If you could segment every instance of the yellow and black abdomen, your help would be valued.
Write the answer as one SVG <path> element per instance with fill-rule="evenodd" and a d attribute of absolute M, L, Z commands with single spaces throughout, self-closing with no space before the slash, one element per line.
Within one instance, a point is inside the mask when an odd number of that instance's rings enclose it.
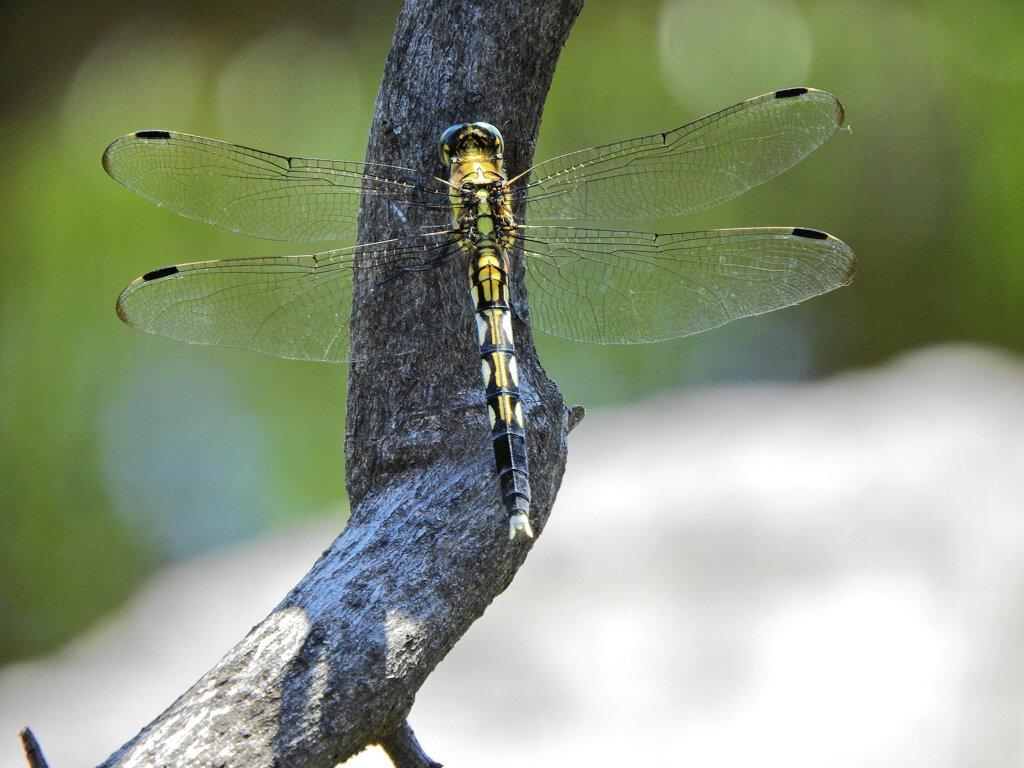
<path fill-rule="evenodd" d="M 530 494 L 523 411 L 519 393 L 518 368 L 512 331 L 508 276 L 509 262 L 506 250 L 486 238 L 475 245 L 470 267 L 470 277 L 475 306 L 482 371 L 502 500 L 509 514 L 510 538 L 521 532 L 533 536 L 529 521 Z"/>

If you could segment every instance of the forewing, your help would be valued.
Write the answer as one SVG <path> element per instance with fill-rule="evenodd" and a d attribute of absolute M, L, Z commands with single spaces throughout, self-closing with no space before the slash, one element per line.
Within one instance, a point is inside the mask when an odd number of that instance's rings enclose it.
<path fill-rule="evenodd" d="M 179 214 L 246 235 L 273 240 L 309 241 L 353 238 L 361 194 L 381 196 L 399 204 L 443 209 L 446 203 L 445 193 L 436 181 L 408 169 L 351 162 L 286 157 L 202 137 L 166 131 L 142 131 L 119 138 L 108 147 L 103 156 L 103 166 L 115 180 L 153 202 Z"/>
<path fill-rule="evenodd" d="M 522 227 L 522 245 L 530 256 L 526 273 L 531 326 L 545 333 L 569 340 L 599 343 L 652 342 L 697 333 L 736 319 L 785 307 L 851 282 L 856 266 L 855 255 L 845 243 L 821 231 L 799 228 L 753 228 L 663 234 L 550 227 Z"/>
<path fill-rule="evenodd" d="M 529 171 L 532 181 L 516 195 L 527 199 L 527 219 L 531 222 L 562 219 L 637 219 L 675 216 L 716 206 L 785 171 L 827 140 L 844 121 L 842 104 L 828 92 L 806 88 L 793 88 L 760 96 L 699 119 L 667 133 L 648 136 L 574 152 L 536 165 Z"/>

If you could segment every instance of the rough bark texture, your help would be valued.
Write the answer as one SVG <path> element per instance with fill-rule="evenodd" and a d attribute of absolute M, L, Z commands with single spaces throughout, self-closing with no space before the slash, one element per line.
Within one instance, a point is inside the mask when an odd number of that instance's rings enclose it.
<path fill-rule="evenodd" d="M 466 272 L 460 259 L 415 276 L 415 292 L 406 281 L 392 281 L 366 301 L 356 297 L 352 321 L 353 345 L 373 363 L 353 364 L 350 373 L 346 454 L 352 517 L 346 529 L 275 611 L 150 725 L 105 762 L 105 766 L 204 766 L 328 768 L 373 743 L 392 744 L 396 760 L 414 740 L 404 720 L 422 682 L 493 598 L 507 586 L 531 547 L 531 540 L 508 541 L 484 406 Z M 494 2 L 410 0 L 401 11 L 371 130 L 367 161 L 441 171 L 436 155 L 436 138 L 449 123 L 484 120 L 500 127 L 507 137 L 506 165 L 512 176 L 528 167 L 556 60 L 581 4 L 580 0 Z M 539 368 L 528 326 L 515 324 L 527 414 L 534 500 L 533 529 L 541 534 L 564 467 L 568 414 L 556 389 Z M 366 205 L 360 230 L 363 242 L 401 236 L 439 222 L 405 220 L 399 212 Z M 381 358 L 393 337 L 429 327 L 428 345 L 416 354 Z M 495 664 L 530 664 L 526 649 L 520 659 L 495 659 Z M 513 271 L 523 274 L 517 253 Z"/>

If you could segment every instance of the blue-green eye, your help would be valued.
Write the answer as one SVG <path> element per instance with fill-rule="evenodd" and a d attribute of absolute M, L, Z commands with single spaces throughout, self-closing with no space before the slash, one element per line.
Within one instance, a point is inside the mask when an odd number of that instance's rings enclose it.
<path fill-rule="evenodd" d="M 451 126 L 444 131 L 439 139 L 438 148 L 439 156 L 443 164 L 447 167 L 450 163 L 452 153 L 456 143 L 456 135 L 467 128 L 468 124 L 457 124 Z"/>
<path fill-rule="evenodd" d="M 439 139 L 438 148 L 439 157 L 446 167 L 450 165 L 452 157 L 457 155 L 467 147 L 474 146 L 500 158 L 503 151 L 503 138 L 499 130 L 494 126 L 485 122 L 478 122 L 471 124 L 456 124 L 445 130 Z"/>

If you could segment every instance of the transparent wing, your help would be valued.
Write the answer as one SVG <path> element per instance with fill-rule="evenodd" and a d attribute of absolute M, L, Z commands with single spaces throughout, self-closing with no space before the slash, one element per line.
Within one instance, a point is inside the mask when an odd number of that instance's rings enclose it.
<path fill-rule="evenodd" d="M 544 333 L 569 340 L 600 343 L 651 342 L 693 334 L 736 319 L 785 307 L 851 282 L 856 266 L 855 255 L 845 243 L 821 231 L 799 228 L 753 228 L 663 234 L 550 227 L 522 227 L 521 241 L 529 256 L 526 275 L 531 325 Z"/>
<path fill-rule="evenodd" d="M 792 88 L 760 96 L 725 109 L 664 134 L 657 134 L 579 151 L 543 162 L 530 169 L 532 181 L 516 195 L 527 199 L 528 221 L 567 219 L 633 219 L 675 216 L 716 206 L 785 171 L 827 140 L 844 121 L 843 107 L 833 95 L 816 89 Z"/>
<path fill-rule="evenodd" d="M 154 270 L 133 281 L 119 296 L 116 312 L 125 323 L 144 331 L 196 344 L 242 348 L 285 358 L 334 362 L 349 360 L 348 327 L 353 285 L 360 280 L 379 280 L 429 265 L 452 241 L 451 233 L 443 232 L 302 256 L 255 258 L 188 263 Z"/>
<path fill-rule="evenodd" d="M 361 163 L 285 157 L 202 137 L 166 131 L 140 131 L 115 140 L 103 154 L 103 167 L 115 180 L 153 202 L 182 215 L 246 235 L 275 240 L 323 240 L 354 237 L 360 194 L 383 196 L 398 203 L 448 210 L 446 195 L 439 182 L 408 169 Z"/>

